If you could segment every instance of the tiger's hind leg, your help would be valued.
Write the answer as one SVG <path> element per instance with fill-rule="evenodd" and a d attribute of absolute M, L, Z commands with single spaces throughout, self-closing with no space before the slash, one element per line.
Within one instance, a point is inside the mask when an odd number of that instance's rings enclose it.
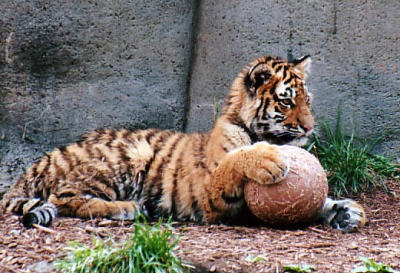
<path fill-rule="evenodd" d="M 70 197 L 65 197 L 57 198 L 55 194 L 49 196 L 49 202 L 43 202 L 38 199 L 34 199 L 26 203 L 24 210 L 26 211 L 23 215 L 22 222 L 24 226 L 30 228 L 35 224 L 47 226 L 56 218 L 58 211 L 60 216 L 66 216 L 77 217 L 87 219 L 98 217 L 107 218 L 114 220 L 134 220 L 139 213 L 144 214 L 146 213 L 138 208 L 140 207 L 135 201 L 107 201 L 97 197 L 91 197 L 78 195 Z M 38 203 L 33 207 L 28 204 L 34 202 Z"/>
<path fill-rule="evenodd" d="M 134 201 L 122 201 L 106 200 L 94 196 L 77 194 L 72 196 L 58 196 L 52 193 L 48 200 L 58 208 L 60 216 L 69 216 L 87 219 L 97 217 L 107 218 L 115 220 L 134 220 L 138 214 L 146 214 L 146 212 L 138 202 Z"/>
<path fill-rule="evenodd" d="M 353 232 L 365 225 L 367 220 L 365 212 L 362 206 L 355 201 L 350 199 L 340 200 L 334 200 L 327 198 L 322 208 L 320 213 L 320 217 L 324 224 L 334 229 L 337 229 L 345 233 Z"/>

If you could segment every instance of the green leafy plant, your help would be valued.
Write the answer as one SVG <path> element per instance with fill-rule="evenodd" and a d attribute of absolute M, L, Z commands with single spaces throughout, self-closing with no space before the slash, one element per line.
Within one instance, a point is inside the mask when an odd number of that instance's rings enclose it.
<path fill-rule="evenodd" d="M 93 246 L 87 246 L 73 241 L 67 249 L 69 252 L 65 258 L 57 262 L 59 272 L 67 272 L 84 273 L 95 272 L 146 273 L 158 273 L 165 272 L 172 273 L 185 272 L 185 266 L 181 260 L 173 251 L 178 241 L 177 236 L 173 234 L 173 229 L 169 222 L 164 224 L 160 221 L 154 225 L 150 225 L 146 223 L 140 223 L 136 220 L 134 232 L 129 240 L 124 243 L 120 243 L 114 242 L 111 238 L 105 241 L 97 238 L 93 239 Z"/>
<path fill-rule="evenodd" d="M 306 265 L 284 265 L 283 268 L 282 267 L 284 273 L 308 273 L 316 270 L 316 269 L 313 265 L 309 265 L 305 264 Z"/>
<path fill-rule="evenodd" d="M 355 136 L 354 133 L 348 134 L 344 131 L 342 124 L 340 106 L 339 104 L 335 129 L 326 122 L 321 122 L 322 136 L 321 138 L 314 134 L 312 141 L 307 149 L 317 155 L 328 176 L 328 181 L 333 190 L 333 194 L 337 197 L 344 195 L 354 194 L 366 189 L 380 185 L 386 188 L 385 183 L 385 177 L 398 175 L 400 170 L 400 166 L 393 163 L 392 160 L 380 155 L 374 155 L 371 153 L 374 147 L 385 139 L 389 133 L 383 134 L 376 138 L 371 140 L 361 139 Z"/>
<path fill-rule="evenodd" d="M 265 261 L 266 259 L 265 257 L 261 255 L 255 256 L 254 256 L 250 254 L 244 259 L 247 261 L 251 261 L 249 262 L 256 263 L 261 261 Z"/>
<path fill-rule="evenodd" d="M 393 270 L 391 267 L 386 265 L 382 263 L 377 263 L 375 262 L 371 259 L 364 257 L 359 258 L 362 260 L 364 264 L 363 266 L 359 266 L 355 268 L 350 272 L 353 273 L 368 273 L 372 272 L 383 273 L 400 273 L 400 271 Z"/>

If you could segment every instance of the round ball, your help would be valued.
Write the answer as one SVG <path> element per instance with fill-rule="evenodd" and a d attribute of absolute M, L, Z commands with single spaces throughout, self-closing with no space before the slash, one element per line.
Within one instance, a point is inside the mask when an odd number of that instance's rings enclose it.
<path fill-rule="evenodd" d="M 327 178 L 325 172 L 317 158 L 305 150 L 294 146 L 285 145 L 279 146 L 280 152 L 284 153 L 288 160 L 290 165 L 289 172 L 283 181 L 270 185 L 262 185 L 255 181 L 250 181 L 245 184 L 244 189 L 244 194 L 246 202 L 251 212 L 258 218 L 269 225 L 282 226 L 286 226 L 309 223 L 314 220 L 326 200 L 328 189 Z"/>

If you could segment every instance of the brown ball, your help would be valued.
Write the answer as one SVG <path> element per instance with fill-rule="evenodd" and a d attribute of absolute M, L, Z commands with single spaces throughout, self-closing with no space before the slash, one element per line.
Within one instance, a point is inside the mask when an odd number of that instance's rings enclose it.
<path fill-rule="evenodd" d="M 324 170 L 316 157 L 305 150 L 294 146 L 284 145 L 279 147 L 280 151 L 285 154 L 288 159 L 290 165 L 290 169 L 285 179 L 278 183 L 270 185 L 262 185 L 254 181 L 247 182 L 244 187 L 244 194 L 246 202 L 251 212 L 258 218 L 269 225 L 280 226 L 286 226 L 309 223 L 314 220 L 324 203 L 327 196 L 328 189 L 327 178 Z"/>

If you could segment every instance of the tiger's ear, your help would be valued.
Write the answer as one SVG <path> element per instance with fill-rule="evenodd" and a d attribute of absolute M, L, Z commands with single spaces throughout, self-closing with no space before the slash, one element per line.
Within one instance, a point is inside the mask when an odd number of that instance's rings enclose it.
<path fill-rule="evenodd" d="M 271 73 L 268 69 L 263 67 L 264 63 L 258 63 L 249 69 L 245 79 L 245 84 L 249 93 L 252 95 L 254 95 L 259 87 L 264 84 L 268 82 L 269 78 L 271 77 Z"/>
<path fill-rule="evenodd" d="M 291 62 L 294 64 L 295 69 L 299 71 L 303 75 L 305 79 L 310 72 L 311 68 L 311 56 L 310 58 L 309 54 Z"/>

